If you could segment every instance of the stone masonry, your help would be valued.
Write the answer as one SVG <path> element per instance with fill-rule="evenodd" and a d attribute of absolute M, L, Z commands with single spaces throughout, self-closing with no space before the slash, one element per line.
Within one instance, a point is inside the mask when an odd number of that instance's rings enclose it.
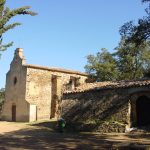
<path fill-rule="evenodd" d="M 27 65 L 23 53 L 23 49 L 19 48 L 15 52 L 13 60 L 10 66 L 10 70 L 8 72 L 6 76 L 6 93 L 5 91 L 6 96 L 4 106 L 3 105 L 2 118 L 3 120 L 14 121 L 27 121 L 46 120 L 52 118 L 56 118 L 60 116 L 61 110 L 60 105 L 62 93 L 65 90 L 69 91 L 74 89 L 78 85 L 84 83 L 87 78 L 87 74 L 81 72 L 63 69 L 57 68 L 52 68 L 44 67 L 33 65 Z"/>
<path fill-rule="evenodd" d="M 10 69 L 6 76 L 6 83 L 5 100 L 4 105 L 2 111 L 2 119 L 9 121 L 25 121 L 48 120 L 52 118 L 59 118 L 60 116 L 64 117 L 69 125 L 73 125 L 76 130 L 85 131 L 114 132 L 122 132 L 129 131 L 133 127 L 150 127 L 150 80 L 121 81 L 115 82 L 104 82 L 86 83 L 87 74 L 76 71 L 69 70 L 58 68 L 52 68 L 26 64 L 22 49 L 18 47 L 15 51 L 14 57 L 10 65 Z"/>
<path fill-rule="evenodd" d="M 108 132 L 106 133 L 115 132 L 122 132 L 129 131 L 133 127 L 150 126 L 150 121 L 149 117 L 150 113 L 150 80 L 142 80 L 140 81 L 128 81 L 114 82 L 89 83 L 83 84 L 83 87 L 79 87 L 75 90 L 71 92 L 64 93 L 62 101 L 62 116 L 66 119 L 69 124 L 73 125 L 76 130 L 83 131 L 91 131 Z"/>

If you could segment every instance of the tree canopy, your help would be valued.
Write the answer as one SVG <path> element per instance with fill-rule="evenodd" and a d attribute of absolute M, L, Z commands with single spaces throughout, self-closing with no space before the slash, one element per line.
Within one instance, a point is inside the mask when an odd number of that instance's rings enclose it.
<path fill-rule="evenodd" d="M 136 45 L 140 45 L 141 44 L 147 40 L 150 40 L 150 0 L 142 0 L 143 3 L 149 3 L 147 8 L 145 10 L 147 14 L 147 16 L 145 16 L 142 18 L 138 19 L 138 21 L 136 25 L 133 21 L 130 21 L 124 24 L 120 29 L 120 33 L 123 38 L 126 39 L 126 42 L 132 42 L 136 44 Z"/>
<path fill-rule="evenodd" d="M 1 56 L 1 52 L 5 51 L 5 50 L 13 44 L 13 42 L 7 43 L 8 44 L 3 44 L 3 35 L 9 30 L 14 28 L 19 25 L 20 25 L 22 24 L 17 22 L 9 24 L 10 19 L 11 19 L 16 16 L 19 15 L 29 15 L 33 16 L 37 14 L 37 13 L 30 11 L 29 12 L 30 6 L 26 6 L 18 8 L 11 10 L 7 7 L 5 7 L 6 0 L 0 0 L 0 54 Z"/>
<path fill-rule="evenodd" d="M 119 31 L 121 36 L 119 44 L 115 49 L 115 52 L 111 53 L 110 53 L 105 49 L 103 49 L 95 55 L 88 55 L 87 58 L 87 64 L 85 67 L 86 72 L 90 74 L 91 77 L 95 79 L 95 81 L 126 80 L 138 79 L 141 78 L 146 77 L 150 77 L 150 0 L 142 0 L 142 3 L 146 3 L 146 1 L 149 5 L 145 10 L 147 14 L 147 16 L 145 16 L 141 19 L 138 20 L 138 24 L 136 26 L 133 21 L 130 21 L 126 23 L 121 27 Z"/>
<path fill-rule="evenodd" d="M 5 90 L 6 89 L 2 88 L 0 90 L 0 111 L 1 113 L 3 102 L 4 104 L 5 94 Z"/>
<path fill-rule="evenodd" d="M 127 80 L 143 78 L 150 68 L 150 44 L 149 42 L 143 43 L 144 44 L 137 47 L 136 44 L 132 43 L 130 43 L 126 44 L 124 40 L 120 42 L 118 47 L 116 49 L 116 53 L 114 53 L 116 57 L 116 60 L 119 73 L 118 79 L 121 80 Z"/>
<path fill-rule="evenodd" d="M 94 82 L 95 81 L 106 81 L 125 80 L 129 80 L 142 78 L 150 75 L 150 42 L 147 42 L 137 47 L 136 44 L 130 43 L 126 44 L 124 40 L 122 40 L 116 48 L 114 53 L 110 53 L 105 49 L 103 49 L 95 55 L 88 55 L 87 58 L 87 65 L 85 65 L 85 69 L 88 74 L 90 74 L 90 78 L 92 78 Z"/>
<path fill-rule="evenodd" d="M 114 59 L 112 54 L 107 51 L 107 49 L 103 48 L 102 48 L 100 52 L 99 52 L 95 55 L 88 55 L 87 58 L 87 65 L 85 67 L 86 72 L 91 75 L 89 76 L 95 81 L 104 81 L 108 80 L 106 81 L 116 80 L 118 72 L 117 69 L 117 65 L 115 59 Z"/>

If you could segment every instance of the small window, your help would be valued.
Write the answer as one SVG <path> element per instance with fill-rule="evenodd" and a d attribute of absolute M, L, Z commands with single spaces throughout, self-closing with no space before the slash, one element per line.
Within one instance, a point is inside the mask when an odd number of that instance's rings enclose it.
<path fill-rule="evenodd" d="M 17 79 L 18 78 L 14 77 L 14 85 L 16 85 L 17 81 Z"/>
<path fill-rule="evenodd" d="M 74 83 L 75 85 L 74 80 L 75 79 L 70 79 L 69 83 L 67 84 L 66 85 L 66 90 L 69 91 L 73 90 L 75 86 Z"/>

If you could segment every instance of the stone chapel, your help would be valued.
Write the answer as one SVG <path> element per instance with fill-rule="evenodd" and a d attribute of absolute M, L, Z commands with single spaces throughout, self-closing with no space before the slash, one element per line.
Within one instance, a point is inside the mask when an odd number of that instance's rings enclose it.
<path fill-rule="evenodd" d="M 74 89 L 80 84 L 84 83 L 87 78 L 87 74 L 76 71 L 69 70 L 57 68 L 41 67 L 42 66 L 32 65 L 26 64 L 26 62 L 23 53 L 23 49 L 17 48 L 14 53 L 14 57 L 10 65 L 10 69 L 6 75 L 5 100 L 2 112 L 2 119 L 9 121 L 27 121 L 46 120 L 59 117 L 61 113 L 61 97 L 64 90 L 69 91 Z"/>
<path fill-rule="evenodd" d="M 6 76 L 6 83 L 5 100 L 2 112 L 2 120 L 13 121 L 25 121 L 27 122 L 39 120 L 48 120 L 52 118 L 57 118 L 61 116 L 69 123 L 74 124 L 77 130 L 84 131 L 114 132 L 124 132 L 128 131 L 134 127 L 138 128 L 143 127 L 146 129 L 150 129 L 150 79 L 142 79 L 127 81 L 104 82 L 86 83 L 87 79 L 87 74 L 76 71 L 66 70 L 66 69 L 43 67 L 35 65 L 30 65 L 26 64 L 25 59 L 23 53 L 23 49 L 19 48 L 15 51 L 14 57 L 10 65 L 10 69 Z"/>

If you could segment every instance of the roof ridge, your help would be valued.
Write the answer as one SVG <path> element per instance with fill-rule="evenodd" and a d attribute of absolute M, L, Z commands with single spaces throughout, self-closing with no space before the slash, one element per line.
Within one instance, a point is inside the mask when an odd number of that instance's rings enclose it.
<path fill-rule="evenodd" d="M 26 67 L 40 69 L 53 71 L 60 72 L 68 73 L 75 74 L 73 73 L 81 75 L 88 76 L 88 74 L 80 72 L 80 71 L 71 70 L 62 68 L 53 67 L 49 67 L 37 65 L 27 64 L 22 65 Z"/>

